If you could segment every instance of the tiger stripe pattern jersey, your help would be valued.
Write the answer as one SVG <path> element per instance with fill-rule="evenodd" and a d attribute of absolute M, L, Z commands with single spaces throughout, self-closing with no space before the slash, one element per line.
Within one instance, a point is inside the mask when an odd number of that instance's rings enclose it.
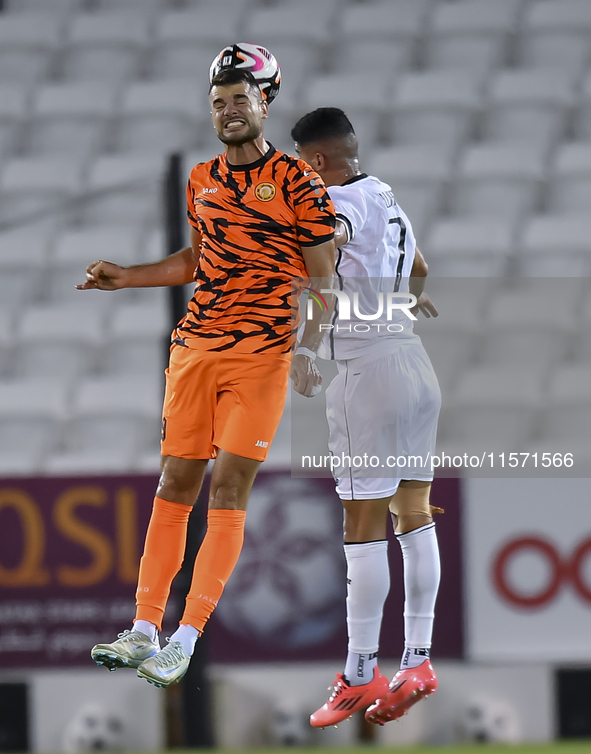
<path fill-rule="evenodd" d="M 188 216 L 190 223 L 202 236 L 195 276 L 196 287 L 186 315 L 176 329 L 174 341 L 194 349 L 212 351 L 234 350 L 240 353 L 289 353 L 296 318 L 292 308 L 292 287 L 294 280 L 303 280 L 307 275 L 301 248 L 314 246 L 331 240 L 334 236 L 335 214 L 331 200 L 320 177 L 303 161 L 281 152 L 270 145 L 267 153 L 254 163 L 235 166 L 228 163 L 226 154 L 195 166 L 191 172 L 187 188 Z"/>

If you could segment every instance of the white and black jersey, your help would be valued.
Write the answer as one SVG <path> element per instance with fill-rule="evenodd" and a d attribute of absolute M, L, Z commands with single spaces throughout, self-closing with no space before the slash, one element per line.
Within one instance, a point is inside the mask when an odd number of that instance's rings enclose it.
<path fill-rule="evenodd" d="M 318 352 L 321 357 L 337 360 L 338 373 L 326 391 L 326 406 L 329 429 L 329 449 L 334 460 L 343 458 L 343 466 L 334 468 L 337 492 L 341 499 L 372 499 L 389 497 L 395 493 L 401 479 L 431 480 L 434 476 L 429 462 L 434 451 L 441 398 L 437 379 L 419 337 L 413 332 L 413 320 L 399 309 L 386 310 L 385 301 L 389 294 L 407 294 L 416 248 L 411 223 L 396 202 L 390 186 L 374 177 L 361 174 L 341 185 L 328 187 L 338 217 L 347 228 L 348 240 L 338 251 L 336 267 L 339 288 L 348 295 L 342 298 L 332 319 L 332 325 Z M 345 466 L 345 458 L 373 458 L 372 468 Z M 343 302 L 350 310 L 343 318 Z M 380 315 L 379 293 L 382 297 L 383 310 Z M 357 307 L 351 304 L 356 296 Z"/>
<path fill-rule="evenodd" d="M 397 293 L 399 301 L 408 303 L 409 279 L 415 256 L 416 244 L 410 221 L 397 203 L 391 187 L 375 177 L 362 174 L 352 178 L 342 185 L 328 187 L 329 194 L 334 204 L 337 217 L 345 226 L 348 238 L 346 243 L 337 250 L 336 269 L 338 287 L 347 294 L 350 304 L 350 318 L 343 318 L 343 308 L 338 303 L 331 321 L 331 327 L 319 350 L 320 357 L 331 359 L 348 359 L 367 355 L 375 350 L 388 350 L 396 342 L 418 342 L 419 338 L 413 333 L 413 323 L 403 310 L 388 308 L 388 294 Z M 380 293 L 383 310 L 378 317 Z"/>

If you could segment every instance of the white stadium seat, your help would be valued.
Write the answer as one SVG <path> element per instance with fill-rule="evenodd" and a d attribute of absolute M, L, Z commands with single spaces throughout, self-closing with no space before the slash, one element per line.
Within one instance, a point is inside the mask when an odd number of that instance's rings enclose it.
<path fill-rule="evenodd" d="M 393 114 L 389 119 L 390 126 L 388 135 L 396 142 L 403 144 L 420 143 L 427 143 L 456 146 L 471 134 L 474 124 L 474 117 L 481 100 L 481 83 L 478 77 L 466 71 L 452 71 L 407 73 L 402 75 L 396 85 L 393 103 Z"/>
<path fill-rule="evenodd" d="M 80 214 L 83 221 L 89 224 L 113 223 L 122 224 L 140 223 L 151 226 L 159 220 L 162 209 L 162 182 L 166 166 L 165 155 L 135 153 L 131 155 L 111 155 L 99 157 L 90 168 L 86 190 L 90 193 Z"/>
<path fill-rule="evenodd" d="M 494 218 L 464 218 L 441 219 L 434 224 L 425 242 L 421 247 L 426 254 L 430 264 L 430 274 L 457 277 L 501 276 L 506 270 L 507 261 L 514 249 L 514 224 Z"/>
<path fill-rule="evenodd" d="M 428 145 L 424 147 L 411 145 L 406 147 L 389 147 L 373 150 L 368 160 L 363 162 L 363 167 L 367 172 L 376 176 L 390 184 L 397 201 L 411 221 L 415 234 L 419 236 L 428 226 L 430 222 L 438 213 L 442 190 L 451 173 L 453 161 L 453 153 L 450 149 Z"/>
<path fill-rule="evenodd" d="M 115 141 L 118 149 L 128 152 L 145 152 L 166 153 L 192 147 L 197 143 L 198 123 L 209 119 L 209 113 L 205 103 L 198 101 L 193 80 L 189 78 L 132 84 L 125 92 Z"/>
<path fill-rule="evenodd" d="M 2 222 L 41 222 L 52 228 L 63 221 L 71 209 L 70 202 L 80 189 L 82 176 L 83 162 L 68 155 L 54 158 L 35 158 L 29 157 L 15 158 L 7 162 L 0 176 L 0 228 Z"/>
<path fill-rule="evenodd" d="M 85 373 L 94 366 L 93 362 L 98 346 L 102 344 L 105 331 L 104 323 L 105 317 L 104 313 L 88 306 L 58 304 L 53 306 L 33 306 L 26 310 L 19 319 L 16 337 L 17 342 L 16 369 L 17 373 L 26 377 L 44 375 L 63 379 L 67 384 L 71 384 L 78 376 Z"/>
<path fill-rule="evenodd" d="M 518 365 L 480 366 L 471 367 L 458 377 L 455 391 L 448 406 L 450 414 L 445 441 L 454 444 L 465 443 L 464 451 L 487 449 L 517 450 L 516 445 L 527 441 L 532 433 L 535 416 L 541 405 L 543 380 L 541 375 L 536 369 Z"/>
<path fill-rule="evenodd" d="M 522 69 L 518 70 L 505 70 L 498 73 L 492 83 L 484 117 L 483 134 L 486 138 L 508 141 L 524 141 L 531 144 L 538 143 L 544 146 L 554 143 L 564 135 L 569 110 L 575 102 L 575 91 L 573 79 L 567 72 L 556 69 Z"/>
<path fill-rule="evenodd" d="M 591 270 L 591 258 L 589 252 L 589 240 L 591 236 L 591 221 L 588 212 L 579 214 L 541 215 L 530 218 L 523 230 L 518 257 L 519 273 L 528 276 L 535 275 L 557 277 L 577 277 L 589 275 Z"/>
<path fill-rule="evenodd" d="M 61 63 L 61 72 L 64 77 L 71 80 L 84 80 L 121 81 L 139 75 L 142 64 L 142 55 L 146 51 L 150 38 L 150 18 L 143 13 L 119 12 L 106 12 L 104 13 L 83 13 L 74 17 L 68 34 L 63 59 Z"/>
<path fill-rule="evenodd" d="M 480 143 L 468 147 L 461 156 L 454 186 L 452 192 L 450 205 L 453 212 L 458 214 L 489 215 L 493 213 L 514 219 L 533 210 L 539 200 L 539 196 L 545 174 L 545 152 L 537 145 L 529 146 L 524 144 L 490 143 Z"/>
<path fill-rule="evenodd" d="M 104 371 L 110 374 L 140 374 L 157 378 L 162 377 L 164 353 L 169 340 L 172 327 L 166 300 L 161 298 L 158 306 L 153 303 L 126 304 L 117 308 L 111 322 L 103 366 Z"/>
<path fill-rule="evenodd" d="M 528 66 L 541 66 L 563 68 L 577 74 L 581 72 L 589 62 L 591 47 L 589 35 L 591 28 L 591 7 L 586 0 L 540 0 L 526 5 L 519 47 L 519 58 L 521 63 Z"/>
<path fill-rule="evenodd" d="M 589 423 L 591 419 L 591 363 L 564 365 L 557 370 L 550 382 L 545 398 L 546 406 L 542 428 L 543 436 L 547 439 L 565 440 L 570 442 L 570 452 L 576 451 L 582 440 L 589 440 Z"/>
<path fill-rule="evenodd" d="M 19 305 L 31 300 L 40 293 L 48 256 L 49 239 L 35 229 L 21 228 L 15 231 L 0 234 L 0 302 L 3 307 L 8 307 L 8 311 L 15 311 Z"/>
<path fill-rule="evenodd" d="M 591 212 L 591 144 L 583 142 L 584 143 L 565 143 L 557 150 L 549 183 L 547 205 L 549 211 L 569 213 L 582 212 Z"/>
<path fill-rule="evenodd" d="M 104 146 L 106 127 L 109 120 L 114 115 L 120 87 L 97 81 L 82 83 L 47 85 L 39 90 L 33 104 L 28 144 L 29 151 L 36 154 L 66 153 L 85 155 L 95 152 Z"/>
<path fill-rule="evenodd" d="M 425 17 L 425 12 L 429 2 L 417 0 L 382 0 L 377 2 L 368 2 L 356 5 L 352 4 L 341 13 L 339 33 L 341 39 L 347 37 L 358 39 L 371 37 L 372 39 L 385 38 L 392 40 L 399 38 L 414 39 L 418 38 L 423 28 Z"/>
<path fill-rule="evenodd" d="M 303 44 L 312 43 L 324 43 L 329 40 L 332 29 L 331 20 L 338 3 L 333 0 L 324 0 L 321 4 L 312 0 L 308 5 L 308 13 L 302 4 L 253 9 L 248 14 L 245 19 L 243 31 L 244 39 L 256 39 L 257 43 L 267 47 L 272 51 L 274 42 L 285 41 L 298 41 Z"/>
<path fill-rule="evenodd" d="M 578 107 L 574 120 L 575 137 L 587 140 L 591 139 L 591 72 L 586 75 L 583 84 Z"/>
<path fill-rule="evenodd" d="M 425 45 L 425 61 L 428 66 L 438 69 L 466 67 L 470 70 L 486 72 L 502 63 L 506 57 L 509 40 L 518 16 L 521 0 L 495 0 L 494 4 L 483 0 L 459 0 L 458 2 L 438 4 L 434 10 Z"/>

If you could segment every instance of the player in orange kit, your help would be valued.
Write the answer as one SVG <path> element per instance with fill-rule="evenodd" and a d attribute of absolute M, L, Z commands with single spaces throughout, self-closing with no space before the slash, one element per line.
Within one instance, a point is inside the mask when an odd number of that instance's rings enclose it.
<path fill-rule="evenodd" d="M 185 675 L 195 643 L 218 601 L 242 549 L 248 497 L 259 466 L 266 456 L 283 410 L 290 370 L 296 391 L 309 396 L 321 380 L 313 358 L 320 341 L 318 322 L 310 322 L 292 359 L 290 353 L 294 328 L 291 300 L 293 279 L 312 278 L 317 286 L 330 287 L 334 270 L 334 209 L 321 179 L 302 161 L 276 150 L 262 135 L 269 107 L 253 75 L 245 69 L 227 68 L 213 77 L 209 98 L 214 126 L 226 152 L 192 169 L 187 190 L 191 246 L 157 263 L 125 268 L 102 260 L 89 265 L 83 289 L 113 289 L 197 283 L 188 311 L 173 333 L 163 412 L 162 439 L 162 470 L 141 560 L 134 626 L 112 643 L 95 645 L 91 654 L 95 661 L 110 668 L 135 667 L 140 677 L 164 687 Z M 207 532 L 195 562 L 193 577 L 180 626 L 162 650 L 158 638 L 171 584 L 183 561 L 188 520 L 211 458 L 215 458 L 211 479 Z"/>

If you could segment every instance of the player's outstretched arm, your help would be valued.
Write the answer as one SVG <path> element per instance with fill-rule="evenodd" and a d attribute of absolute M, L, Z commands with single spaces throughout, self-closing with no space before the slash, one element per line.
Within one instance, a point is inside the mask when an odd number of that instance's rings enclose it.
<path fill-rule="evenodd" d="M 197 231 L 192 230 L 191 236 L 192 246 L 187 247 L 172 255 L 156 262 L 128 267 L 124 267 L 110 262 L 101 260 L 94 262 L 86 268 L 86 282 L 75 287 L 80 290 L 98 289 L 103 290 L 115 290 L 126 288 L 171 286 L 182 285 L 193 281 L 197 258 L 194 250 L 199 247 L 200 239 Z"/>

